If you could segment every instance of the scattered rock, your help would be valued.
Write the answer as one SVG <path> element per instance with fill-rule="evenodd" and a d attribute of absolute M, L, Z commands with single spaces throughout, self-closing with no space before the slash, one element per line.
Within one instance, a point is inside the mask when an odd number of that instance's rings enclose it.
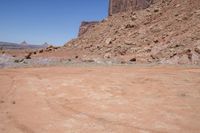
<path fill-rule="evenodd" d="M 137 16 L 133 15 L 131 17 L 132 22 L 133 20 L 134 22 L 137 18 Z"/>
<path fill-rule="evenodd" d="M 200 10 L 196 10 L 195 13 L 196 14 L 199 16 L 200 16 Z"/>
<path fill-rule="evenodd" d="M 188 55 L 184 54 L 186 55 L 184 55 L 179 58 L 179 62 L 177 63 L 182 64 L 191 64 L 191 62 L 189 58 L 188 59 Z"/>
<path fill-rule="evenodd" d="M 49 52 L 57 50 L 59 47 L 56 47 L 51 45 L 49 46 L 44 50 L 47 52 Z"/>
<path fill-rule="evenodd" d="M 14 62 L 16 63 L 20 63 L 24 62 L 24 61 L 23 57 L 22 59 L 15 59 Z"/>
<path fill-rule="evenodd" d="M 105 59 L 110 59 L 112 57 L 111 53 L 106 53 L 104 56 Z"/>
<path fill-rule="evenodd" d="M 195 53 L 192 53 L 192 63 L 195 64 L 200 64 L 200 57 L 197 53 L 193 52 Z"/>
<path fill-rule="evenodd" d="M 21 62 L 17 59 L 13 61 L 16 63 L 18 63 Z"/>
<path fill-rule="evenodd" d="M 111 44 L 112 42 L 112 38 L 107 38 L 105 42 L 107 44 Z"/>
<path fill-rule="evenodd" d="M 159 41 L 160 40 L 156 39 L 155 38 L 154 43 L 159 43 Z"/>
<path fill-rule="evenodd" d="M 31 59 L 32 52 L 29 52 L 25 57 L 25 59 Z"/>
<path fill-rule="evenodd" d="M 124 61 L 119 62 L 122 64 L 126 64 L 127 62 L 123 60 Z"/>
<path fill-rule="evenodd" d="M 133 28 L 137 26 L 134 24 L 128 24 L 124 26 L 126 27 L 124 28 Z"/>
<path fill-rule="evenodd" d="M 199 54 L 200 54 L 200 46 L 198 46 L 195 48 L 195 52 Z"/>
<path fill-rule="evenodd" d="M 95 62 L 95 60 L 91 59 L 83 59 L 83 62 L 90 63 Z"/>
<path fill-rule="evenodd" d="M 137 61 L 136 58 L 133 58 L 128 61 L 132 62 L 136 62 Z"/>
<path fill-rule="evenodd" d="M 137 45 L 135 43 L 131 41 L 125 40 L 124 44 L 125 43 L 127 45 Z"/>
<path fill-rule="evenodd" d="M 188 58 L 191 62 L 192 58 L 192 51 L 189 49 L 188 49 L 184 52 L 188 55 Z"/>
<path fill-rule="evenodd" d="M 38 53 L 43 53 L 45 51 L 42 49 L 38 51 L 40 52 Z"/>
<path fill-rule="evenodd" d="M 161 10 L 159 8 L 155 8 L 154 11 L 155 12 L 159 12 Z"/>

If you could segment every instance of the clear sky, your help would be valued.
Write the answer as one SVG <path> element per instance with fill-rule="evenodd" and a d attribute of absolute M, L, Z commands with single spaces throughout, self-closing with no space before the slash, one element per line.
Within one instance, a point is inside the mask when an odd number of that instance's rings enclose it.
<path fill-rule="evenodd" d="M 108 0 L 0 0 L 0 41 L 15 42 L 19 43 L 25 40 L 26 41 L 31 44 L 42 44 L 46 42 L 57 45 L 61 45 L 73 38 L 75 38 L 77 35 L 80 23 L 84 20 L 88 21 L 93 20 L 101 20 L 107 16 L 108 4 Z"/>

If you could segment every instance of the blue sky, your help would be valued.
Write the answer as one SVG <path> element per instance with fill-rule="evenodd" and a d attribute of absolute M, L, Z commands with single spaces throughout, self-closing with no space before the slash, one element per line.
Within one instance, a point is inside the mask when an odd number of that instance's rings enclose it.
<path fill-rule="evenodd" d="M 101 20 L 107 16 L 108 4 L 108 0 L 0 0 L 0 41 L 15 42 L 19 43 L 25 40 L 29 43 L 34 44 L 42 44 L 46 42 L 57 45 L 61 45 L 73 38 L 75 38 L 77 35 L 80 23 L 84 20 L 88 21 L 95 20 Z"/>

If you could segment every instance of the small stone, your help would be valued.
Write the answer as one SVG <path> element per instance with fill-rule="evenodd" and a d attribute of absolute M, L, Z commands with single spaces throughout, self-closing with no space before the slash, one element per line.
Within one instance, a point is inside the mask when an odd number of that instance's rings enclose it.
<path fill-rule="evenodd" d="M 83 62 L 90 63 L 92 63 L 96 61 L 92 59 L 91 59 L 84 59 Z"/>
<path fill-rule="evenodd" d="M 25 59 L 31 59 L 32 52 L 28 53 L 25 57 Z"/>
<path fill-rule="evenodd" d="M 176 17 L 180 15 L 178 14 L 173 15 L 176 16 Z"/>
<path fill-rule="evenodd" d="M 112 42 L 112 38 L 107 38 L 109 39 L 106 39 L 105 43 L 107 44 L 111 44 Z"/>
<path fill-rule="evenodd" d="M 175 6 L 176 8 L 180 7 L 180 4 L 178 4 Z"/>
<path fill-rule="evenodd" d="M 196 14 L 198 15 L 196 16 L 200 16 L 200 10 L 196 10 L 195 13 Z"/>
<path fill-rule="evenodd" d="M 137 17 L 134 13 L 132 16 L 131 14 L 131 20 L 134 21 L 138 18 Z"/>
<path fill-rule="evenodd" d="M 21 62 L 17 59 L 13 61 L 16 63 L 18 63 Z"/>
<path fill-rule="evenodd" d="M 156 39 L 155 38 L 154 43 L 158 43 L 160 41 Z"/>
<path fill-rule="evenodd" d="M 127 28 L 133 28 L 137 26 L 134 24 L 128 24 L 124 27 Z"/>
<path fill-rule="evenodd" d="M 127 45 L 137 45 L 131 41 L 124 40 L 126 41 L 124 43 Z"/>
<path fill-rule="evenodd" d="M 45 51 L 42 49 L 38 51 L 40 52 L 38 53 L 43 53 Z"/>
<path fill-rule="evenodd" d="M 154 8 L 154 12 L 159 12 L 159 9 L 157 7 L 155 10 Z"/>
<path fill-rule="evenodd" d="M 111 53 L 106 53 L 104 56 L 105 59 L 107 59 L 111 58 Z"/>
<path fill-rule="evenodd" d="M 126 64 L 126 61 L 122 61 L 119 63 L 123 64 Z"/>

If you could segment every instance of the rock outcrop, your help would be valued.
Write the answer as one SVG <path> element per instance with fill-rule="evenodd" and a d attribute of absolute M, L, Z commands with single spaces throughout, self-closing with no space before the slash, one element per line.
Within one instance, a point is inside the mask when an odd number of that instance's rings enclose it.
<path fill-rule="evenodd" d="M 93 21 L 87 22 L 89 21 L 83 21 L 80 26 L 79 31 L 78 37 L 79 35 L 79 37 L 85 33 L 92 27 L 94 27 L 95 24 L 99 23 L 99 21 Z"/>
<path fill-rule="evenodd" d="M 153 2 L 153 0 L 109 0 L 109 8 L 108 12 L 109 16 L 110 16 L 117 13 L 129 11 L 131 10 L 132 11 L 139 9 L 144 9 L 149 7 Z M 80 26 L 78 36 L 79 37 L 83 35 L 85 33 L 91 28 L 95 26 L 94 25 L 99 23 L 99 21 L 83 21 Z"/>
<path fill-rule="evenodd" d="M 109 16 L 113 14 L 120 13 L 118 12 L 123 12 L 131 10 L 134 11 L 132 10 L 143 9 L 149 7 L 151 3 L 152 5 L 153 1 L 154 0 L 109 0 Z"/>

